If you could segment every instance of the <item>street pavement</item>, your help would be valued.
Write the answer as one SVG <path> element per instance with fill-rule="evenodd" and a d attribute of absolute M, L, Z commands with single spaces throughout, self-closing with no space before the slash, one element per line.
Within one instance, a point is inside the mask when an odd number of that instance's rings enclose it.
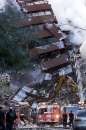
<path fill-rule="evenodd" d="M 65 128 L 67 129 L 62 128 L 56 128 L 55 130 L 72 130 L 68 128 Z M 53 130 L 55 129 L 51 129 Z"/>
<path fill-rule="evenodd" d="M 72 130 L 68 128 L 65 129 L 61 127 L 56 127 L 58 128 L 41 128 L 43 129 L 39 128 L 40 129 L 36 128 L 27 128 L 15 129 L 18 130 Z"/>
<path fill-rule="evenodd" d="M 52 127 L 54 126 L 49 127 L 51 126 L 38 127 L 25 128 L 23 127 L 24 128 L 15 129 L 18 130 L 71 130 L 69 127 L 65 128 L 64 129 L 62 125 L 60 125 L 56 126 Z"/>
<path fill-rule="evenodd" d="M 53 129 L 54 130 L 72 130 L 70 128 L 66 128 L 61 127 Z"/>
<path fill-rule="evenodd" d="M 57 127 L 53 128 L 54 127 L 50 128 L 45 128 L 45 130 L 71 130 L 69 127 L 65 128 L 61 127 Z"/>

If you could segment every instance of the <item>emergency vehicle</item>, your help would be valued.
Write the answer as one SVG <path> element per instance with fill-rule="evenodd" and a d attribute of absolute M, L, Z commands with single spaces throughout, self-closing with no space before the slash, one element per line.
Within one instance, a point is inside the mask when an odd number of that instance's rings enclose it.
<path fill-rule="evenodd" d="M 61 110 L 60 106 L 56 103 L 54 103 L 51 105 L 52 104 L 43 103 L 39 103 L 37 109 L 37 120 L 38 124 L 44 124 L 42 123 L 47 124 L 54 124 L 54 123 L 58 124 L 56 123 L 60 124 L 61 123 L 61 119 L 62 115 L 61 114 Z"/>

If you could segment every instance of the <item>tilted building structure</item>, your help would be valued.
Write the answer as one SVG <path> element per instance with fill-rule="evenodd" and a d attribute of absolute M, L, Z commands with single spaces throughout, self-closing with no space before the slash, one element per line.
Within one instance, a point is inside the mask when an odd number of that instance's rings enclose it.
<path fill-rule="evenodd" d="M 62 74 L 64 74 L 64 75 L 69 73 L 73 73 L 74 69 L 73 66 L 73 62 L 71 62 L 71 56 L 73 52 L 71 44 L 65 42 L 65 40 L 64 40 L 66 36 L 65 34 L 61 32 L 60 28 L 58 26 L 58 22 L 54 14 L 51 6 L 48 2 L 47 0 L 17 0 L 18 4 L 20 5 L 21 9 L 26 16 L 27 18 L 23 20 L 20 20 L 17 24 L 18 27 L 22 28 L 26 28 L 26 27 L 32 30 L 32 34 L 36 37 L 37 37 L 45 41 L 47 38 L 47 42 L 46 45 L 39 46 L 39 45 L 35 47 L 30 50 L 30 54 L 31 58 L 40 58 L 41 62 L 40 63 L 41 68 L 43 72 L 52 73 L 53 75 L 53 69 L 55 74 L 55 70 L 57 71 L 59 69 L 60 69 L 60 73 L 62 70 Z M 47 67 L 49 63 L 50 64 L 52 64 L 54 62 L 58 63 L 54 66 L 50 68 L 46 68 L 46 72 L 43 66 L 46 64 Z M 61 64 L 65 62 L 65 60 L 68 56 L 67 63 L 69 64 L 64 64 L 59 68 L 60 64 L 61 62 Z M 63 57 L 65 58 L 61 59 L 62 56 L 60 56 L 61 54 L 65 56 Z M 68 71 L 67 73 L 67 69 L 68 67 Z M 43 62 L 44 60 L 44 64 Z M 59 64 L 59 66 L 57 65 Z M 49 61 L 46 61 L 47 60 Z M 59 63 L 58 62 L 59 60 Z M 52 66 L 50 65 L 49 66 Z"/>
<path fill-rule="evenodd" d="M 17 2 L 20 6 L 21 10 L 24 14 L 26 17 L 25 19 L 21 20 L 17 23 L 17 26 L 20 28 L 27 28 L 31 30 L 33 36 L 37 37 L 39 39 L 43 40 L 45 43 L 44 47 L 43 44 L 32 47 L 34 48 L 29 48 L 29 54 L 31 58 L 32 59 L 36 59 L 40 68 L 43 73 L 48 73 L 52 75 L 52 76 L 59 77 L 64 75 L 66 76 L 70 76 L 76 81 L 75 63 L 74 58 L 74 53 L 72 45 L 67 41 L 66 40 L 66 34 L 62 32 L 58 26 L 58 22 L 54 14 L 51 6 L 48 2 L 47 0 L 16 0 Z"/>

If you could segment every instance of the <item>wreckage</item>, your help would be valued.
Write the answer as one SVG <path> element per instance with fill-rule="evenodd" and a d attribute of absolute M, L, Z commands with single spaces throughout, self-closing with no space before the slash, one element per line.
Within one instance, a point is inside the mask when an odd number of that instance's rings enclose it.
<path fill-rule="evenodd" d="M 37 37 L 40 39 L 45 40 L 47 39 L 47 44 L 43 46 L 44 45 L 39 46 L 39 45 L 30 49 L 31 48 L 28 48 L 29 52 L 29 55 L 32 60 L 36 59 L 38 65 L 42 74 L 47 75 L 48 73 L 48 77 L 50 74 L 50 79 L 48 80 L 52 80 L 52 82 L 54 77 L 55 79 L 61 76 L 71 76 L 75 82 L 77 80 L 76 78 L 76 74 L 74 66 L 75 63 L 73 55 L 74 55 L 73 47 L 69 41 L 67 41 L 67 32 L 66 34 L 64 30 L 63 33 L 58 26 L 58 22 L 54 14 L 51 6 L 48 2 L 47 0 L 16 0 L 20 7 L 22 12 L 25 14 L 26 18 L 27 19 L 21 20 L 16 24 L 18 28 L 27 28 L 32 30 L 32 32 L 33 36 Z M 36 92 L 32 93 L 33 88 L 32 87 L 28 88 L 29 84 L 27 87 L 27 84 L 26 87 L 21 88 L 23 89 L 19 89 L 15 96 L 13 98 L 14 100 L 19 101 L 24 101 L 28 96 L 29 95 L 30 97 L 34 97 L 35 94 L 36 99 L 39 99 Z M 48 41 L 52 41 L 51 45 Z M 40 96 L 40 99 L 41 97 L 44 101 L 44 98 Z M 54 79 L 54 83 L 55 85 L 55 81 Z M 44 77 L 43 80 L 41 81 L 44 81 Z M 30 85 L 32 86 L 32 84 Z"/>

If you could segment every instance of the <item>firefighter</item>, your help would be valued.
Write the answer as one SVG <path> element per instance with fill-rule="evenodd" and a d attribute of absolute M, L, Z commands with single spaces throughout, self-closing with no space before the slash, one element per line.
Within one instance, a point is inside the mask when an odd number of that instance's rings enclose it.
<path fill-rule="evenodd" d="M 69 126 L 71 127 L 73 125 L 74 115 L 72 112 L 72 110 L 69 114 Z"/>
<path fill-rule="evenodd" d="M 66 111 L 66 109 L 63 113 L 63 127 L 66 128 L 67 126 L 67 121 L 68 117 Z"/>
<path fill-rule="evenodd" d="M 16 118 L 16 113 L 12 108 L 11 106 L 10 108 L 6 115 L 6 130 L 12 130 L 13 128 L 14 122 Z"/>

